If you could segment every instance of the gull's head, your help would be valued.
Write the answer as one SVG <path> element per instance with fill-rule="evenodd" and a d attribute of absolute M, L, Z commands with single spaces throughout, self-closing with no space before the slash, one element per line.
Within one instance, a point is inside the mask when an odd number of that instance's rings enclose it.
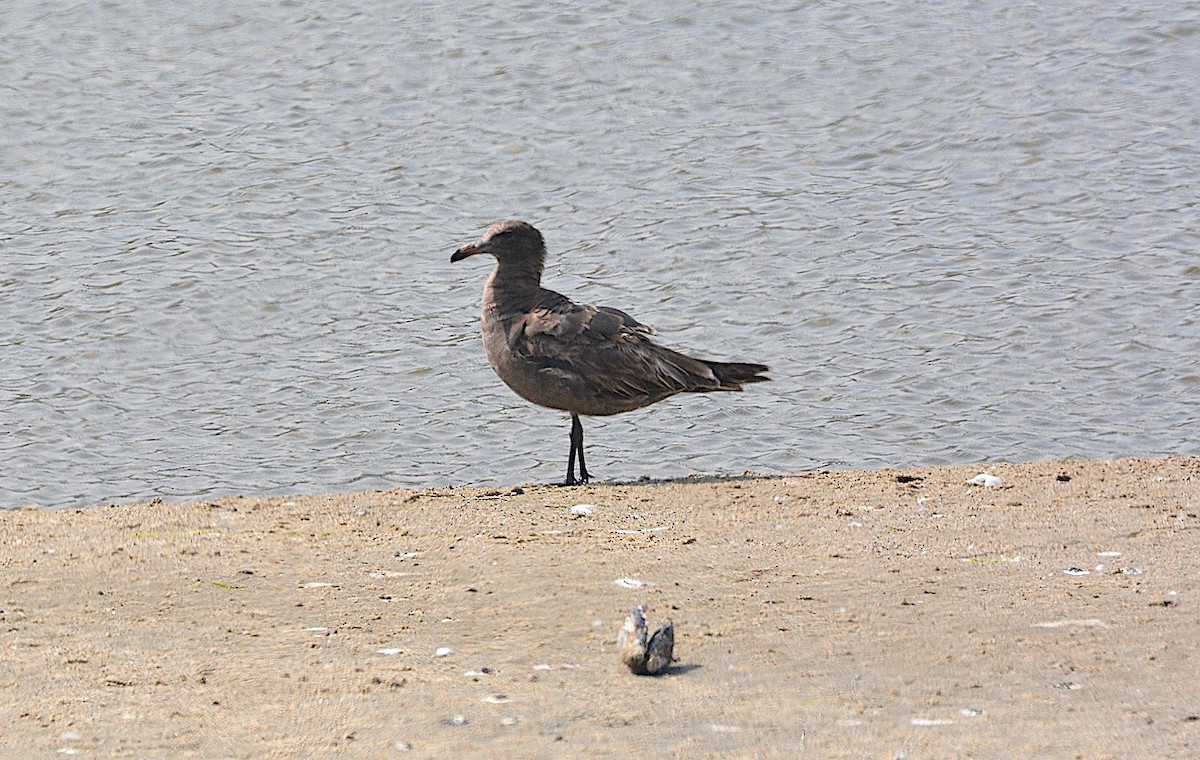
<path fill-rule="evenodd" d="M 541 260 L 545 253 L 543 238 L 539 231 L 527 222 L 516 220 L 511 220 L 492 224 L 478 241 L 458 248 L 449 260 L 453 263 L 478 254 L 491 254 L 499 261 L 515 261 L 532 259 Z"/>

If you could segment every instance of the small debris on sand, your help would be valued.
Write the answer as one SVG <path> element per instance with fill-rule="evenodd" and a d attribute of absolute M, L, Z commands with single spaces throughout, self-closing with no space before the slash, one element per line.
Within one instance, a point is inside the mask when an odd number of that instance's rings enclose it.
<path fill-rule="evenodd" d="M 650 637 L 644 615 L 644 606 L 638 605 L 627 618 L 618 639 L 618 646 L 622 662 L 636 675 L 659 675 L 666 671 L 673 660 L 674 638 L 673 622 L 669 620 Z"/>

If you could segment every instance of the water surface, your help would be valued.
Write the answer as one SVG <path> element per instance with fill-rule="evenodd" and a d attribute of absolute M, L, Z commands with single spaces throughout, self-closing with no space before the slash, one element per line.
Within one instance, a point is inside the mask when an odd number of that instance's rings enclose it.
<path fill-rule="evenodd" d="M 589 469 L 602 478 L 1041 459 L 1196 453 L 1200 383 L 1199 18 L 1187 7 L 926 3 L 613 3 L 584 10 L 567 3 L 498 2 L 465 13 L 455 4 L 216 2 L 194 7 L 154 0 L 99 5 L 11 0 L 0 15 L 0 373 L 0 506 L 64 506 L 143 500 L 557 480 L 566 472 L 567 420 L 518 400 L 490 372 L 478 337 L 477 304 L 488 266 L 478 258 L 451 267 L 448 254 L 496 219 L 523 217 L 543 230 L 551 252 L 545 284 L 581 300 L 621 307 L 658 329 L 663 342 L 713 358 L 766 361 L 776 381 L 738 394 L 692 395 L 586 425 Z"/>

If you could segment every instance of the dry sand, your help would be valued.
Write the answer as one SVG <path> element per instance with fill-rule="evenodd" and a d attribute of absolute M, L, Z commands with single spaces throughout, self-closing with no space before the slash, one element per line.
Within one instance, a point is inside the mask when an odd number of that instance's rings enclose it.
<path fill-rule="evenodd" d="M 94 756 L 147 757 L 629 756 L 674 757 L 1200 757 L 1199 598 L 1200 457 L 735 477 L 573 488 L 458 489 L 109 507 L 67 511 L 21 510 L 0 513 L 0 629 L 0 751 L 5 757 Z M 626 613 L 642 602 L 653 626 L 674 619 L 677 663 L 661 678 L 633 676 L 619 664 L 614 642 Z M 986 469 L 1004 480 L 998 488 L 963 482 Z M 590 517 L 570 514 L 580 502 L 596 505 Z"/>

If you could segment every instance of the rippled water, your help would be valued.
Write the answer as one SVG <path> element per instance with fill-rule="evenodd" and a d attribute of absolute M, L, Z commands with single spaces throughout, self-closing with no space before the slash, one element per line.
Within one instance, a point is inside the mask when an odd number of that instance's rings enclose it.
<path fill-rule="evenodd" d="M 1197 453 L 1200 377 L 1200 77 L 1200 18 L 1191 4 L 871 3 L 612 3 L 584 10 L 570 3 L 497 2 L 464 14 L 456 4 L 217 2 L 195 5 L 157 1 L 93 4 L 9 0 L 0 14 L 0 490 L 0 506 L 63 506 L 143 499 L 558 480 L 564 475 L 568 427 L 561 414 L 524 405 L 491 375 L 477 334 L 478 297 L 488 270 L 479 258 L 451 266 L 448 254 L 497 218 L 524 217 L 544 230 L 551 252 L 546 284 L 580 299 L 620 307 L 658 328 L 663 342 L 716 358 L 767 361 L 776 382 L 737 394 L 678 397 L 637 413 L 587 422 L 589 469 L 603 478 L 1141 454 Z"/>

